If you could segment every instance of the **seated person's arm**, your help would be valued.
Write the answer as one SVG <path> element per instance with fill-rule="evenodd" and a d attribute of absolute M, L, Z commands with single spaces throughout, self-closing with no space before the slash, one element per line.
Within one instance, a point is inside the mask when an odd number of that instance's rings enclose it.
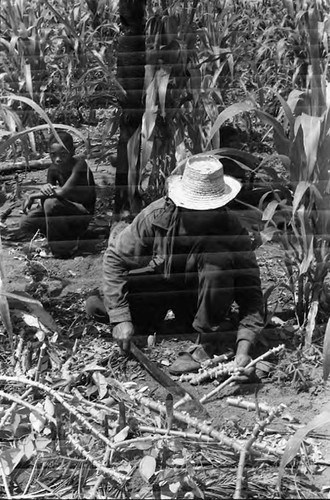
<path fill-rule="evenodd" d="M 54 186 L 50 184 L 43 185 L 39 192 L 32 193 L 26 197 L 26 198 L 23 203 L 23 207 L 22 209 L 24 213 L 27 213 L 36 200 L 43 200 L 55 196 L 55 186 Z"/>
<path fill-rule="evenodd" d="M 26 213 L 31 207 L 36 200 L 43 200 L 47 198 L 55 196 L 55 190 L 57 182 L 57 178 L 51 166 L 47 172 L 47 182 L 41 187 L 39 191 L 32 193 L 26 197 L 23 203 L 23 212 Z"/>
<path fill-rule="evenodd" d="M 88 171 L 88 167 L 86 162 L 84 158 L 80 157 L 76 157 L 72 159 L 74 163 L 72 170 L 72 172 L 70 176 L 63 186 L 55 188 L 54 192 L 57 197 L 64 198 L 77 203 L 82 203 L 81 194 L 80 196 L 81 178 L 82 174 L 86 176 L 87 180 Z"/>

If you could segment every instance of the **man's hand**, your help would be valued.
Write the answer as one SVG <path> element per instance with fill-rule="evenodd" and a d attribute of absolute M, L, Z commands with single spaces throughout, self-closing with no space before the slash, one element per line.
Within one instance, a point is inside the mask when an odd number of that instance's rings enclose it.
<path fill-rule="evenodd" d="M 134 333 L 134 327 L 132 322 L 124 321 L 126 322 L 119 323 L 114 326 L 112 333 L 113 338 L 114 338 L 119 346 L 123 351 L 127 352 L 129 351 L 129 347 L 130 341 Z"/>
<path fill-rule="evenodd" d="M 33 205 L 34 201 L 29 195 L 24 201 L 23 204 L 22 209 L 25 214 L 28 212 L 32 205 Z"/>
<path fill-rule="evenodd" d="M 249 355 L 245 354 L 236 354 L 235 361 L 237 367 L 244 367 L 249 364 L 252 359 Z"/>
<path fill-rule="evenodd" d="M 238 368 L 243 368 L 249 364 L 252 359 L 249 354 L 250 344 L 250 342 L 246 340 L 242 340 L 238 342 L 236 354 L 235 358 L 235 362 Z M 249 369 L 247 375 L 248 375 L 253 372 L 253 368 L 252 367 L 250 371 Z"/>
<path fill-rule="evenodd" d="M 46 196 L 50 196 L 49 197 L 54 195 L 55 186 L 49 183 L 48 183 L 44 185 L 40 188 L 41 193 Z"/>

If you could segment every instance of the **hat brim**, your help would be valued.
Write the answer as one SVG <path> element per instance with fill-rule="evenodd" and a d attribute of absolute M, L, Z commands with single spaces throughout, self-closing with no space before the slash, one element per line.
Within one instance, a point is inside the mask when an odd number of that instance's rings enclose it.
<path fill-rule="evenodd" d="M 224 175 L 225 192 L 219 196 L 210 195 L 210 196 L 201 193 L 199 194 L 194 193 L 193 195 L 190 193 L 184 192 L 182 182 L 182 175 L 173 175 L 168 178 L 168 197 L 173 201 L 176 206 L 193 210 L 209 210 L 219 208 L 226 205 L 237 196 L 242 187 L 240 182 L 233 177 Z"/>

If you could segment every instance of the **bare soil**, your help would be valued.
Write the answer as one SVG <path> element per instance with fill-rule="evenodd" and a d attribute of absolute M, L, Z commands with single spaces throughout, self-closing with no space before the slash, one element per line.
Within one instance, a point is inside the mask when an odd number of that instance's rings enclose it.
<path fill-rule="evenodd" d="M 89 238 L 81 242 L 78 252 L 72 259 L 60 260 L 51 257 L 45 258 L 41 240 L 17 242 L 6 238 L 9 230 L 18 226 L 21 200 L 18 200 L 1 231 L 8 291 L 26 291 L 39 300 L 60 326 L 62 335 L 67 346 L 78 345 L 89 346 L 89 361 L 94 359 L 96 363 L 113 347 L 108 326 L 91 320 L 85 313 L 84 300 L 91 290 L 101 287 L 102 279 L 102 256 L 107 244 L 107 238 L 112 219 L 110 200 L 113 194 L 114 168 L 103 165 L 97 165 L 89 161 L 97 182 L 98 197 L 95 221 Z M 241 432 L 254 426 L 256 419 L 255 412 L 232 407 L 227 404 L 227 396 L 240 395 L 246 400 L 263 402 L 275 407 L 283 402 L 287 407 L 287 412 L 291 417 L 273 425 L 265 436 L 271 443 L 272 436 L 288 435 L 296 430 L 298 424 L 306 424 L 329 404 L 329 386 L 324 387 L 322 379 L 322 325 L 318 328 L 314 346 L 306 356 L 302 354 L 299 335 L 295 333 L 296 329 L 292 300 L 288 291 L 278 285 L 286 280 L 280 247 L 274 243 L 269 243 L 256 250 L 261 272 L 263 290 L 277 284 L 268 301 L 268 308 L 282 321 L 269 329 L 264 341 L 257 346 L 256 355 L 280 343 L 286 344 L 286 352 L 275 360 L 274 368 L 267 378 L 259 383 L 242 384 L 223 391 L 205 404 L 211 422 L 222 430 L 230 432 Z M 320 490 L 320 498 L 329 498 L 330 482 L 330 425 L 316 430 L 312 438 L 320 451 L 320 462 L 310 471 L 305 471 L 305 477 Z M 146 354 L 167 373 L 169 365 L 191 342 L 170 336 L 156 341 L 156 346 L 148 350 L 144 344 Z M 124 381 L 134 381 L 142 386 L 147 385 L 156 399 L 164 400 L 166 393 L 139 365 L 133 358 L 123 359 L 116 373 Z M 46 171 L 41 170 L 20 175 L 22 195 L 34 186 L 45 182 Z M 199 386 L 185 385 L 199 398 L 217 385 L 212 381 Z M 1 208 L 1 214 L 16 201 L 8 198 L 14 193 L 15 181 L 7 181 L 8 199 Z"/>

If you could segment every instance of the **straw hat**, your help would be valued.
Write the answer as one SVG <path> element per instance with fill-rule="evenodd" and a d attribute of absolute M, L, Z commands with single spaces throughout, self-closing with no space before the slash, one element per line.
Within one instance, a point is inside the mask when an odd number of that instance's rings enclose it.
<path fill-rule="evenodd" d="M 241 188 L 240 182 L 233 177 L 224 175 L 223 165 L 214 155 L 196 155 L 188 158 L 182 175 L 173 175 L 168 178 L 168 196 L 174 202 L 176 206 L 194 210 L 209 210 L 218 208 L 224 206 L 236 197 Z"/>

